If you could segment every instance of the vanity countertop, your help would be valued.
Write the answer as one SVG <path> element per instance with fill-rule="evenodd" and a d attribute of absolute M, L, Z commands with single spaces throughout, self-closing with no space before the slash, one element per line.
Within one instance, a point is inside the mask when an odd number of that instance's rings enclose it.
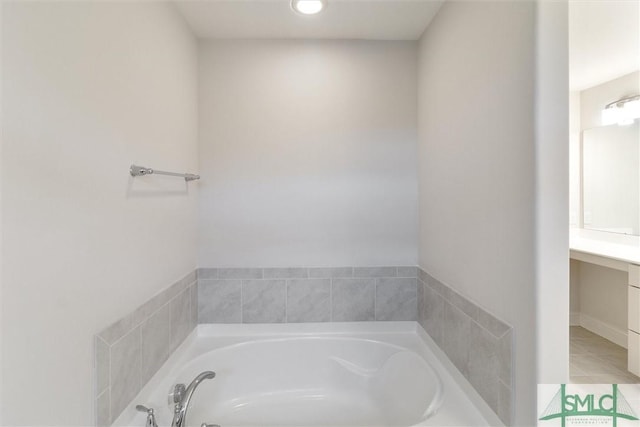
<path fill-rule="evenodd" d="M 635 236 L 606 232 L 584 229 L 574 228 L 570 230 L 570 242 L 571 258 L 580 259 L 573 251 L 628 263 L 640 265 L 640 236 Z"/>

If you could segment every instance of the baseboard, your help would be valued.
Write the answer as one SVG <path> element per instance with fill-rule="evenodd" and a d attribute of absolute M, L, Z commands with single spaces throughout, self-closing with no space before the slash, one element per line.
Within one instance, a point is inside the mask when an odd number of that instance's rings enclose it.
<path fill-rule="evenodd" d="M 627 336 L 627 330 L 621 330 L 611 325 L 583 313 L 579 313 L 580 326 L 615 343 L 616 344 L 626 348 L 628 347 Z"/>
<path fill-rule="evenodd" d="M 580 313 L 578 312 L 571 312 L 570 315 L 570 326 L 581 326 L 580 319 Z"/>

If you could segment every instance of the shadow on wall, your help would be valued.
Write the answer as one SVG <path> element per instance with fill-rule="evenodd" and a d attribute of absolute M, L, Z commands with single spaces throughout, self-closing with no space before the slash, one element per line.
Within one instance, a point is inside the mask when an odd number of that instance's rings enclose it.
<path fill-rule="evenodd" d="M 190 185 L 198 185 L 196 184 L 187 182 L 183 179 L 178 177 L 162 176 L 157 175 L 153 176 L 130 177 L 127 184 L 126 199 L 141 198 L 164 198 L 169 196 L 178 197 L 188 197 L 190 193 Z"/>

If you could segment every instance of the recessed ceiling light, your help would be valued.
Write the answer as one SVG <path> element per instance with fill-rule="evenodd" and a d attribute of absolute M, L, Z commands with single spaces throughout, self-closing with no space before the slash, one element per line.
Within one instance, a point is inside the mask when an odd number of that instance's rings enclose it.
<path fill-rule="evenodd" d="M 291 0 L 291 8 L 296 12 L 305 15 L 311 15 L 316 14 L 322 11 L 326 6 L 326 0 Z"/>

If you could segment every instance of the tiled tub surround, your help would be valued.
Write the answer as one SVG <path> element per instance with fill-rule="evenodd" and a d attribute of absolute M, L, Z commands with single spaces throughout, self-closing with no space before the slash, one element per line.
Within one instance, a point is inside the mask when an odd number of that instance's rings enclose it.
<path fill-rule="evenodd" d="M 418 320 L 417 267 L 338 267 L 334 268 L 203 268 L 198 270 L 198 323 L 280 323 L 366 321 Z"/>
<path fill-rule="evenodd" d="M 197 281 L 196 270 L 189 274 L 152 298 L 134 311 L 105 329 L 95 336 L 96 394 L 95 414 L 97 426 L 107 426 L 111 424 L 195 327 L 197 323 Z"/>
<path fill-rule="evenodd" d="M 511 327 L 419 268 L 418 277 L 419 323 L 445 353 L 457 368 L 505 424 L 510 426 L 512 418 L 512 357 L 513 335 Z"/>
<path fill-rule="evenodd" d="M 407 320 L 417 321 L 506 425 L 510 425 L 512 417 L 512 328 L 417 267 L 338 267 L 334 268 L 202 268 L 188 275 L 97 335 L 95 339 L 96 359 L 96 420 L 98 426 L 110 425 L 198 323 L 282 323 Z"/>

